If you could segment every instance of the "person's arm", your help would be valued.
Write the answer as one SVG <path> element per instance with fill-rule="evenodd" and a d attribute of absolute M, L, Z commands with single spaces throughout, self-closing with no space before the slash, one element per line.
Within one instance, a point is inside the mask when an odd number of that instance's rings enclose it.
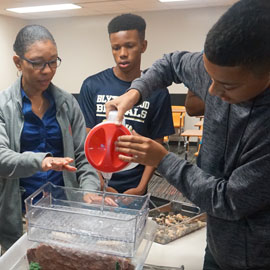
<path fill-rule="evenodd" d="M 42 162 L 46 156 L 51 156 L 51 153 L 36 153 L 29 151 L 22 153 L 17 152 L 11 149 L 10 144 L 10 140 L 9 135 L 7 131 L 7 127 L 10 123 L 9 120 L 11 116 L 6 117 L 5 112 L 0 108 L 0 176 L 5 178 L 10 179 L 21 177 L 28 177 L 34 174 L 39 171 L 43 170 L 42 166 Z"/>
<path fill-rule="evenodd" d="M 129 91 L 122 95 L 110 101 L 105 104 L 106 112 L 106 118 L 108 119 L 109 112 L 112 111 L 117 110 L 118 112 L 116 122 L 118 122 L 119 126 L 121 124 L 124 117 L 125 112 L 132 108 L 135 105 L 141 100 L 140 92 L 138 90 L 134 89 L 130 89 Z"/>
<path fill-rule="evenodd" d="M 72 115 L 71 119 L 71 131 L 73 140 L 75 161 L 75 165 L 77 169 L 76 175 L 79 182 L 81 188 L 85 189 L 100 190 L 100 182 L 96 171 L 89 163 L 86 158 L 84 151 L 84 144 L 86 136 L 86 128 L 84 118 L 78 103 L 74 97 L 72 97 L 72 108 L 70 108 L 70 114 Z"/>
<path fill-rule="evenodd" d="M 157 61 L 139 78 L 135 79 L 132 83 L 128 92 L 118 98 L 115 99 L 106 103 L 106 115 L 110 110 L 117 109 L 118 111 L 118 121 L 121 121 L 125 112 L 139 102 L 146 99 L 155 89 L 167 87 L 173 83 L 184 83 L 187 88 L 191 89 L 200 97 L 204 100 L 205 97 L 211 82 L 211 80 L 204 67 L 202 53 L 174 52 L 175 53 L 165 54 L 163 58 Z"/>
<path fill-rule="evenodd" d="M 85 123 L 86 135 L 90 132 L 91 128 L 96 125 L 96 105 L 94 101 L 95 100 L 92 94 L 93 94 L 92 87 L 92 81 L 91 77 L 90 77 L 85 80 L 84 81 L 81 87 L 78 101 L 79 103 L 80 109 L 82 113 Z M 102 182 L 100 177 L 101 177 L 95 169 L 89 164 L 93 170 L 94 170 L 97 175 L 98 180 L 99 184 L 99 191 L 102 187 Z"/>
<path fill-rule="evenodd" d="M 242 218 L 255 213 L 266 207 L 270 204 L 270 193 L 268 192 L 270 183 L 270 144 L 269 139 L 264 138 L 261 142 L 256 140 L 256 147 L 244 155 L 237 168 L 232 173 L 228 180 L 221 177 L 216 177 L 205 172 L 195 165 L 190 164 L 188 161 L 180 159 L 177 155 L 170 153 L 163 147 L 154 141 L 148 138 L 140 136 L 134 133 L 134 135 L 119 137 L 116 150 L 134 156 L 130 157 L 119 155 L 120 159 L 130 162 L 137 162 L 144 165 L 150 165 L 156 167 L 167 181 L 178 189 L 191 201 L 209 214 L 218 218 L 229 220 L 238 220 Z"/>
<path fill-rule="evenodd" d="M 94 92 L 92 88 L 91 78 L 87 78 L 83 83 L 80 92 L 79 99 L 79 103 L 82 113 L 83 113 L 86 124 L 86 134 L 90 133 L 91 128 L 95 126 L 97 124 L 95 120 L 96 118 L 96 105 L 94 101 L 94 98 L 92 94 Z M 103 190 L 104 184 L 104 180 L 102 175 L 100 172 L 96 171 L 97 172 L 100 183 L 100 190 Z M 107 187 L 106 191 L 110 192 L 117 193 L 117 191 L 111 187 Z"/>
<path fill-rule="evenodd" d="M 189 116 L 199 116 L 204 115 L 204 109 L 205 105 L 203 100 L 192 92 L 193 91 L 189 90 L 188 91 L 185 101 L 185 105 L 186 111 L 187 112 Z"/>
<path fill-rule="evenodd" d="M 125 194 L 140 195 L 144 195 L 147 189 L 148 184 L 152 177 L 155 170 L 155 167 L 146 165 L 139 184 L 136 188 L 133 188 L 129 189 L 124 192 Z M 154 140 L 162 145 L 163 141 L 163 140 L 161 137 L 160 139 L 159 139 Z"/>
<path fill-rule="evenodd" d="M 68 157 L 53 157 L 51 153 L 42 152 L 38 153 L 30 151 L 28 151 L 21 153 L 16 152 L 10 149 L 9 142 L 9 138 L 5 128 L 5 118 L 1 111 L 0 113 L 0 168 L 1 166 L 0 175 L 1 177 L 10 178 L 24 177 L 28 177 L 34 174 L 39 171 L 46 171 L 50 170 L 61 171 L 67 170 L 68 171 L 76 171 L 75 167 L 68 164 L 73 163 L 73 159 Z"/>

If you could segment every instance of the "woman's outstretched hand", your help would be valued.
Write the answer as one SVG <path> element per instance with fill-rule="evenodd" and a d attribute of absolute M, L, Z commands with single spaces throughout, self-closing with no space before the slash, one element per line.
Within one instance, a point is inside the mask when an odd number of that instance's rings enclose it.
<path fill-rule="evenodd" d="M 119 153 L 119 158 L 124 161 L 129 162 L 134 162 L 150 166 L 157 167 L 161 161 L 169 152 L 159 143 L 151 139 L 141 136 L 134 131 L 132 131 L 132 135 L 119 136 L 116 145 L 116 151 L 127 154 L 132 156 L 126 156 Z"/>
<path fill-rule="evenodd" d="M 53 170 L 58 171 L 62 171 L 66 170 L 72 172 L 76 171 L 77 170 L 76 167 L 70 165 L 68 165 L 74 161 L 72 158 L 66 157 L 45 157 L 42 162 L 42 170 L 44 171 Z"/>

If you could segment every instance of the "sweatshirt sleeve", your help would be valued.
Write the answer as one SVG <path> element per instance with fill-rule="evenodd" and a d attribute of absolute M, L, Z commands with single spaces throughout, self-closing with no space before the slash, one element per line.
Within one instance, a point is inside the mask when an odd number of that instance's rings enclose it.
<path fill-rule="evenodd" d="M 77 173 L 76 171 L 78 181 L 81 188 L 85 189 L 96 190 L 100 190 L 100 182 L 96 171 L 88 162 L 85 155 L 84 150 L 84 144 L 86 136 L 86 128 L 84 119 L 83 115 L 75 98 L 73 98 L 73 107 L 72 111 L 73 117 L 71 129 L 73 140 L 74 146 L 75 160 L 75 164 L 77 168 Z"/>
<path fill-rule="evenodd" d="M 25 177 L 29 177 L 37 172 L 42 170 L 42 162 L 45 157 L 52 154 L 48 153 L 36 153 L 28 151 L 23 153 L 19 153 L 10 149 L 10 139 L 7 133 L 6 128 L 6 120 L 1 110 L 0 113 L 0 177 L 10 178 Z"/>
<path fill-rule="evenodd" d="M 211 82 L 210 78 L 204 67 L 202 53 L 191 53 L 184 51 L 181 52 L 177 51 L 169 54 L 166 54 L 160 59 L 155 62 L 141 77 L 134 80 L 131 85 L 130 89 L 137 89 L 140 93 L 143 101 L 149 96 L 150 96 L 152 91 L 159 88 L 164 88 L 169 86 L 173 83 L 179 84 L 182 83 L 189 89 L 191 89 L 193 92 L 204 100 Z"/>
<path fill-rule="evenodd" d="M 270 152 L 269 145 L 261 145 L 246 157 L 244 161 L 233 172 L 228 179 L 216 177 L 205 172 L 195 165 L 191 164 L 185 160 L 180 159 L 177 155 L 170 153 L 162 160 L 158 167 L 158 171 L 166 178 L 169 183 L 173 185 L 183 193 L 187 198 L 198 206 L 204 211 L 213 216 L 228 220 L 238 220 L 246 216 L 251 215 L 270 205 L 270 195 L 269 191 L 270 179 Z"/>

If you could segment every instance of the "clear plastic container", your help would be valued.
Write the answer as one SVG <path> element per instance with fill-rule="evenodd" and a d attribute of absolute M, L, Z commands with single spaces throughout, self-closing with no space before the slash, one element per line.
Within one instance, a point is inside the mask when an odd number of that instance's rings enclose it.
<path fill-rule="evenodd" d="M 102 192 L 84 190 L 59 186 L 47 183 L 25 200 L 26 206 L 26 213 L 28 240 L 88 251 L 99 252 L 126 257 L 133 257 L 145 234 L 145 227 L 149 210 L 148 208 L 150 195 L 139 196 L 110 193 L 105 193 L 105 202 L 107 197 L 117 203 L 117 207 L 108 205 L 102 206 L 102 202 L 104 197 Z M 91 193 L 95 198 L 95 203 L 86 203 L 83 198 L 87 193 Z"/>

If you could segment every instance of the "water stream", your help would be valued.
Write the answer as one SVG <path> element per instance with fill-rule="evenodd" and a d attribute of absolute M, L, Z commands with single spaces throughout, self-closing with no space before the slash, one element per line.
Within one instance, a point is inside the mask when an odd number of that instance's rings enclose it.
<path fill-rule="evenodd" d="M 102 199 L 101 210 L 102 214 L 103 214 L 105 202 L 106 192 L 107 194 L 106 190 L 108 186 L 109 179 L 105 179 L 104 177 L 104 181 L 103 192 Z"/>
<path fill-rule="evenodd" d="M 101 172 L 102 175 L 104 180 L 103 193 L 102 197 L 101 210 L 102 214 L 103 214 L 105 203 L 106 192 L 108 185 L 109 180 L 111 179 L 112 173 L 107 173 Z"/>

